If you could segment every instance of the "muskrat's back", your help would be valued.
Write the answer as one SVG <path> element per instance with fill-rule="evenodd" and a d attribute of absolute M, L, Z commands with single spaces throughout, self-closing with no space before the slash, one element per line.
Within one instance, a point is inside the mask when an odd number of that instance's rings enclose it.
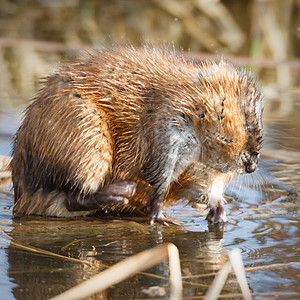
<path fill-rule="evenodd" d="M 262 134 L 261 111 L 261 96 L 252 80 L 245 72 L 239 71 L 226 62 L 195 62 L 183 54 L 168 50 L 124 48 L 99 52 L 85 59 L 62 68 L 47 80 L 43 89 L 26 111 L 24 119 L 16 135 L 11 166 L 15 193 L 14 215 L 77 216 L 91 214 L 106 207 L 117 209 L 138 209 L 150 215 L 150 222 L 167 222 L 162 212 L 164 201 L 185 198 L 190 201 L 206 203 L 211 209 L 208 218 L 216 223 L 226 220 L 223 204 L 223 189 L 232 173 L 252 173 L 257 166 Z"/>

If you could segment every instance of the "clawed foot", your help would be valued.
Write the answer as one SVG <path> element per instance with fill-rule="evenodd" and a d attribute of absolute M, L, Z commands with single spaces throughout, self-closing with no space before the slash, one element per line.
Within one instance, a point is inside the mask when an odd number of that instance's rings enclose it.
<path fill-rule="evenodd" d="M 210 210 L 206 218 L 209 221 L 213 223 L 226 223 L 227 221 L 226 213 L 224 208 L 223 205 L 220 204 L 219 206 L 210 208 Z"/>
<path fill-rule="evenodd" d="M 149 222 L 151 226 L 156 222 L 163 225 L 168 226 L 170 225 L 168 224 L 178 225 L 180 225 L 179 224 L 173 221 L 167 219 L 164 215 L 162 211 L 162 208 L 157 208 L 154 204 L 154 208 L 152 205 L 150 213 Z"/>
<path fill-rule="evenodd" d="M 168 226 L 170 225 L 168 224 L 178 225 L 179 225 L 179 224 L 173 221 L 169 220 L 164 216 L 162 212 L 159 213 L 154 215 L 150 215 L 149 222 L 151 226 L 156 222 L 163 225 Z"/>
<path fill-rule="evenodd" d="M 79 193 L 75 194 L 70 193 L 66 200 L 66 208 L 70 211 L 83 211 L 96 210 L 107 206 L 113 208 L 125 205 L 129 203 L 129 199 L 133 197 L 136 191 L 136 183 L 131 181 L 124 181 L 121 182 L 110 184 L 106 186 L 100 191 L 88 196 L 84 197 Z"/>
<path fill-rule="evenodd" d="M 146 211 L 149 215 L 149 222 L 151 226 L 156 222 L 163 225 L 168 226 L 171 224 L 178 225 L 177 223 L 169 220 L 164 216 L 163 211 L 164 201 L 164 197 L 162 196 L 158 197 L 154 197 L 154 198 L 151 203 L 146 209 Z"/>

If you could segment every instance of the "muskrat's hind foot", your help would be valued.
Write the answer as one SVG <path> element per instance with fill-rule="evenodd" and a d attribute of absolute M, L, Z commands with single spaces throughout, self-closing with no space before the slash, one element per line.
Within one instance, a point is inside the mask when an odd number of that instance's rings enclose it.
<path fill-rule="evenodd" d="M 136 191 L 136 183 L 132 181 L 124 181 L 120 182 L 114 183 L 108 185 L 103 188 L 101 192 L 107 194 L 105 195 L 114 196 L 118 196 L 129 199 L 133 197 Z"/>
<path fill-rule="evenodd" d="M 96 198 L 97 202 L 101 204 L 111 204 L 116 206 L 121 205 L 125 205 L 129 203 L 129 199 L 131 199 L 134 195 L 136 191 L 136 183 L 132 181 L 124 181 L 120 182 L 114 183 L 108 185 L 103 188 L 101 192 L 99 192 Z"/>
<path fill-rule="evenodd" d="M 210 210 L 206 218 L 209 221 L 215 223 L 223 223 L 227 222 L 227 219 L 225 210 L 222 204 L 220 204 L 216 207 L 215 207 L 210 208 Z"/>
<path fill-rule="evenodd" d="M 133 197 L 136 191 L 136 183 L 132 181 L 123 181 L 121 182 L 113 183 L 106 186 L 100 191 L 94 194 L 85 197 L 81 197 L 80 195 L 75 196 L 73 195 L 68 197 L 67 202 L 67 207 L 69 211 L 88 210 L 93 210 L 98 209 L 104 206 L 108 205 L 113 207 L 125 205 L 129 203 L 129 199 Z"/>

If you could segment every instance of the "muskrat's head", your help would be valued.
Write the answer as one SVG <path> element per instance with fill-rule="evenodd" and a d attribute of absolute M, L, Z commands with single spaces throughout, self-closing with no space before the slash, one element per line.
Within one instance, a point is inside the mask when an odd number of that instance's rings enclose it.
<path fill-rule="evenodd" d="M 204 163 L 224 173 L 229 172 L 241 174 L 254 172 L 257 168 L 262 140 L 263 129 L 262 128 L 262 102 L 261 95 L 255 83 L 247 73 L 236 69 L 231 65 L 221 60 L 220 64 L 212 63 L 207 63 L 202 65 L 197 74 L 199 88 L 197 88 L 201 102 L 196 107 L 197 128 L 199 128 L 199 137 L 202 148 L 200 160 Z"/>

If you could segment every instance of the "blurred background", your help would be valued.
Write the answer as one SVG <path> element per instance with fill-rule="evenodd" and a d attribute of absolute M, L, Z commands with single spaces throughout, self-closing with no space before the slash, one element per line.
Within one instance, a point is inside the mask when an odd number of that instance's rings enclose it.
<path fill-rule="evenodd" d="M 178 48 L 205 59 L 227 57 L 235 64 L 247 67 L 259 80 L 265 100 L 265 121 L 269 120 L 274 123 L 274 114 L 268 119 L 269 111 L 294 121 L 292 127 L 300 131 L 300 125 L 297 118 L 300 108 L 299 102 L 300 64 L 300 0 L 145 0 L 0 0 L 0 140 L 8 143 L 0 143 L 0 154 L 8 155 L 10 151 L 8 140 L 12 137 L 20 121 L 23 109 L 28 105 L 40 87 L 40 79 L 52 72 L 61 64 L 69 61 L 81 53 L 97 48 L 125 45 L 141 46 L 148 43 L 158 46 L 164 45 Z M 293 145 L 300 149 L 300 142 L 294 140 Z"/>
<path fill-rule="evenodd" d="M 300 0 L 294 0 L 160 0 L 11 0 L 0 0 L 0 109 L 5 103 L 4 98 L 10 97 L 10 102 L 20 101 L 24 98 L 32 97 L 38 86 L 39 79 L 55 69 L 63 61 L 67 60 L 82 49 L 91 49 L 106 46 L 129 44 L 140 46 L 147 43 L 158 45 L 171 45 L 204 57 L 212 57 L 229 56 L 234 63 L 251 66 L 263 81 L 267 77 L 267 98 L 277 98 L 280 93 L 292 92 L 294 87 L 298 86 L 300 65 L 299 57 L 300 49 Z"/>

